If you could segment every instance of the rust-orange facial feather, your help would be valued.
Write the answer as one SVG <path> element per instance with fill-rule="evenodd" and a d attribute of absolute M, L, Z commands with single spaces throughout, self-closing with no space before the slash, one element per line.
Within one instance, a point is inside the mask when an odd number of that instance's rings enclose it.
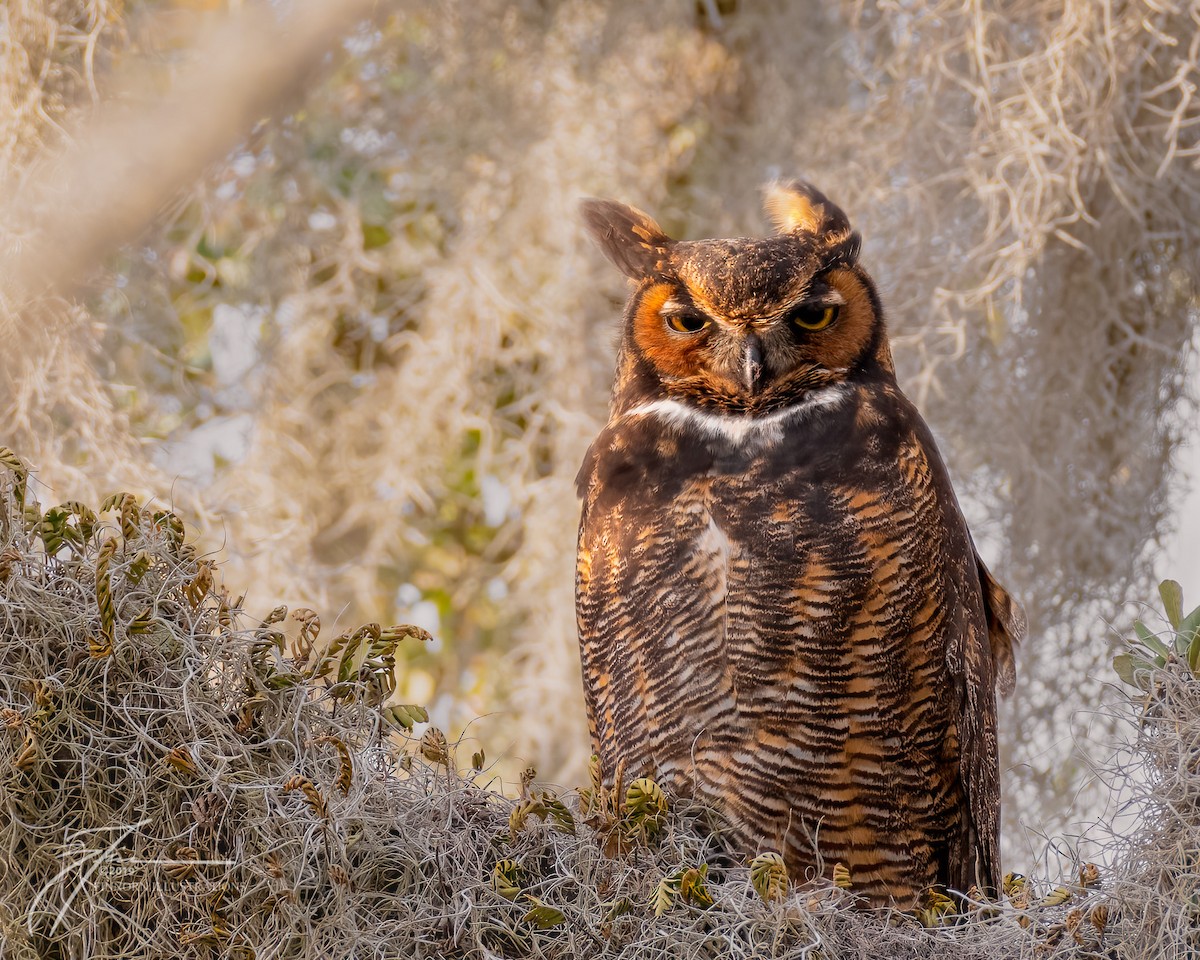
<path fill-rule="evenodd" d="M 846 864 L 855 890 L 875 904 L 910 907 L 929 886 L 997 888 L 1000 880 L 996 686 L 1011 688 L 1014 647 L 1025 629 L 1019 608 L 979 561 L 930 431 L 896 384 L 879 298 L 858 261 L 859 241 L 843 212 L 813 187 L 797 182 L 772 188 L 767 209 L 781 232 L 767 239 L 673 241 L 644 213 L 606 200 L 585 203 L 585 221 L 607 256 L 636 283 L 626 311 L 610 420 L 589 449 L 578 479 L 582 504 L 576 593 L 584 682 L 594 749 L 610 773 L 623 761 L 627 775 L 650 774 L 723 810 L 742 853 L 778 848 L 797 877 Z"/>

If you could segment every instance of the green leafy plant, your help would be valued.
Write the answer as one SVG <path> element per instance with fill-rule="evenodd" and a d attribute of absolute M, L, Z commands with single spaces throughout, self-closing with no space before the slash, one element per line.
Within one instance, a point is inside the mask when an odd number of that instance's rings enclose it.
<path fill-rule="evenodd" d="M 1185 664 L 1194 676 L 1200 676 L 1200 605 L 1184 616 L 1182 588 L 1175 580 L 1163 580 L 1158 587 L 1170 630 L 1157 634 L 1150 630 L 1142 620 L 1134 622 L 1135 638 L 1129 641 L 1130 650 L 1113 658 L 1113 668 L 1123 681 L 1146 691 L 1151 689 L 1151 675 L 1154 670 L 1163 668 L 1172 660 Z"/>
<path fill-rule="evenodd" d="M 675 903 L 680 902 L 706 911 L 715 901 L 707 883 L 708 863 L 702 863 L 697 867 L 681 867 L 662 878 L 656 886 L 648 907 L 655 917 L 661 917 L 670 910 Z"/>
<path fill-rule="evenodd" d="M 788 871 L 781 855 L 773 850 L 759 854 L 750 862 L 750 884 L 765 903 L 774 900 L 783 900 L 786 895 L 789 884 Z"/>

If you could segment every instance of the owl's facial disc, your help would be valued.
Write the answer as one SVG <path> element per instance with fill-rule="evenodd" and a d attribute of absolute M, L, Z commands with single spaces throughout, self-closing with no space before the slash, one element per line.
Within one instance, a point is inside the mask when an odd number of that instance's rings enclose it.
<path fill-rule="evenodd" d="M 802 400 L 809 392 L 843 381 L 872 346 L 879 321 L 864 281 L 854 268 L 837 267 L 815 273 L 806 272 L 775 288 L 752 290 L 737 311 L 730 310 L 709 276 L 668 275 L 643 287 L 635 299 L 632 332 L 637 354 L 647 360 L 668 396 L 709 409 L 740 413 L 777 409 Z M 745 308 L 748 301 L 756 304 L 753 312 Z"/>

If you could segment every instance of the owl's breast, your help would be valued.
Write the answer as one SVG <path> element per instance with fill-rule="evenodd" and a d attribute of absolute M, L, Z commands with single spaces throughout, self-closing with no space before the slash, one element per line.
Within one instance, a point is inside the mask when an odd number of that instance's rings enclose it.
<path fill-rule="evenodd" d="M 584 498 L 578 593 L 585 661 L 602 647 L 611 676 L 625 672 L 631 707 L 653 717 L 647 750 L 664 752 L 670 740 L 692 743 L 690 760 L 702 774 L 709 743 L 714 763 L 754 755 L 767 767 L 812 777 L 862 764 L 878 770 L 939 749 L 948 724 L 947 658 L 956 586 L 950 557 L 966 537 L 941 504 L 933 468 L 916 431 L 896 418 L 866 417 L 852 397 L 779 423 L 779 436 L 711 430 L 669 412 L 619 420 L 602 433 L 581 476 Z M 713 768 L 706 775 L 720 779 L 731 771 Z"/>

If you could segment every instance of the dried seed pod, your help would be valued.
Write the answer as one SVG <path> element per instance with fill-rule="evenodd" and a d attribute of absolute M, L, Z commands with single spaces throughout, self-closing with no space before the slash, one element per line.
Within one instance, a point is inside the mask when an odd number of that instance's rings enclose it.
<path fill-rule="evenodd" d="M 112 651 L 115 646 L 115 628 L 116 620 L 115 607 L 112 594 L 110 566 L 117 547 L 116 538 L 110 538 L 101 545 L 97 554 L 96 565 L 96 597 L 98 605 L 102 643 L 98 644 L 96 649 Z M 92 656 L 98 656 L 93 651 Z"/>
<path fill-rule="evenodd" d="M 536 778 L 537 774 L 536 768 L 531 765 L 527 765 L 522 771 L 520 778 L 520 791 L 522 796 L 527 796 L 530 786 Z"/>
<path fill-rule="evenodd" d="M 291 613 L 291 618 L 298 622 L 300 629 L 295 645 L 295 661 L 302 666 L 307 662 L 311 654 L 313 645 L 319 634 L 321 625 L 320 618 L 315 611 L 308 608 L 298 608 Z"/>
<path fill-rule="evenodd" d="M 339 774 L 334 784 L 347 796 L 353 783 L 353 766 L 351 754 L 345 743 L 339 737 L 327 735 L 316 738 L 316 743 L 328 743 L 334 746 L 339 756 Z"/>
<path fill-rule="evenodd" d="M 834 865 L 832 878 L 834 886 L 847 890 L 851 889 L 852 885 L 852 880 L 850 870 L 843 863 L 839 862 Z"/>
<path fill-rule="evenodd" d="M 155 529 L 163 534 L 169 548 L 178 557 L 179 549 L 183 544 L 185 536 L 185 527 L 182 521 L 174 512 L 167 510 L 155 512 L 152 516 L 151 521 Z"/>
<path fill-rule="evenodd" d="M 1078 906 L 1069 911 L 1064 918 L 1063 924 L 1066 932 L 1070 934 L 1077 944 L 1081 945 L 1085 943 L 1085 938 L 1081 929 L 1084 918 L 1084 910 Z"/>
<path fill-rule="evenodd" d="M 0 552 L 0 583 L 4 582 L 10 577 L 13 570 L 22 560 L 22 556 L 19 551 L 12 547 L 8 547 Z"/>
<path fill-rule="evenodd" d="M 429 726 L 420 738 L 419 749 L 422 756 L 432 763 L 444 765 L 448 767 L 450 762 L 449 747 L 445 735 L 435 727 Z"/>
<path fill-rule="evenodd" d="M 196 575 L 184 585 L 184 594 L 192 608 L 198 608 L 213 587 L 213 565 L 208 561 L 199 561 L 196 565 Z"/>
<path fill-rule="evenodd" d="M 190 749 L 186 746 L 179 746 L 172 750 L 162 758 L 162 762 L 178 771 L 194 776 L 198 774 L 198 769 L 193 759 Z"/>
<path fill-rule="evenodd" d="M 124 540 L 127 544 L 140 537 L 140 525 L 141 513 L 140 504 L 136 496 L 130 493 L 122 493 L 114 506 L 121 512 L 119 522 Z"/>
<path fill-rule="evenodd" d="M 172 862 L 167 862 L 164 866 L 164 871 L 169 878 L 178 882 L 191 878 L 196 872 L 196 861 L 200 859 L 199 853 L 195 847 L 185 846 L 177 850 Z"/>
<path fill-rule="evenodd" d="M 14 766 L 17 770 L 26 771 L 33 767 L 38 755 L 38 744 L 34 733 L 31 729 L 26 734 L 24 741 L 14 760 Z"/>
<path fill-rule="evenodd" d="M 28 469 L 24 461 L 9 448 L 5 446 L 0 446 L 0 464 L 8 468 L 14 474 L 14 498 L 19 510 L 23 510 L 25 504 L 27 487 Z"/>
<path fill-rule="evenodd" d="M 1080 869 L 1080 885 L 1087 888 L 1098 886 L 1100 882 L 1100 869 L 1095 863 L 1087 862 L 1082 865 Z"/>
<path fill-rule="evenodd" d="M 303 794 L 315 815 L 322 819 L 326 819 L 328 815 L 328 808 L 318 788 L 309 780 L 296 774 L 283 784 L 284 791 L 300 790 Z"/>

